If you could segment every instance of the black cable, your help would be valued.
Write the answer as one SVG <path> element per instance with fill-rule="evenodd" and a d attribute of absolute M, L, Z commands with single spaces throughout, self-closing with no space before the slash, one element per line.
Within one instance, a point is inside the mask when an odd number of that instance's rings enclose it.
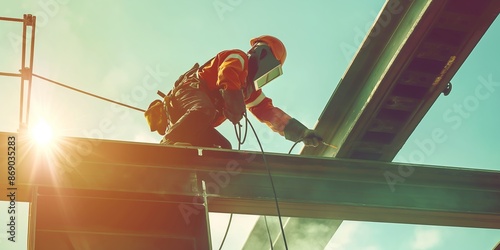
<path fill-rule="evenodd" d="M 248 126 L 248 119 L 245 123 L 245 131 L 243 136 L 242 138 L 242 133 L 241 129 L 242 125 L 238 122 L 237 124 L 233 124 L 235 133 L 238 143 L 238 150 L 240 150 L 240 146 L 244 144 L 246 140 L 247 136 Z M 244 113 L 245 118 L 246 117 L 246 113 Z"/>
<path fill-rule="evenodd" d="M 247 117 L 246 113 L 244 113 L 245 121 L 245 131 L 243 137 L 241 137 L 241 129 L 242 125 L 239 123 L 234 125 L 235 132 L 238 142 L 238 150 L 240 150 L 241 145 L 245 142 L 247 137 L 248 125 L 251 127 L 255 135 L 261 150 L 267 169 L 270 179 L 273 191 L 278 214 L 281 229 L 284 240 L 285 247 L 288 248 L 284 231 L 276 193 L 273 180 L 270 171 L 265 155 L 264 151 L 255 130 Z M 32 73 L 32 75 L 46 81 L 71 90 L 91 96 L 99 99 L 142 112 L 147 112 L 145 110 L 125 104 L 106 98 L 72 87 L 64 84 L 41 76 L 36 74 Z M 232 221 L 233 213 L 231 213 L 229 221 L 222 241 L 219 250 L 221 250 L 227 237 L 230 227 Z M 271 236 L 267 221 L 267 217 L 264 216 L 266 226 L 271 247 L 273 250 L 273 245 Z M 289 155 L 293 148 L 299 141 L 294 144 L 290 150 Z M 236 126 L 238 126 L 238 131 L 236 127 Z"/>
<path fill-rule="evenodd" d="M 267 220 L 267 216 L 264 216 L 265 223 L 268 235 L 268 238 L 270 242 L 271 250 L 273 250 L 274 249 L 272 239 L 270 232 L 270 231 Z M 292 151 L 297 144 L 303 140 L 299 140 L 295 142 L 294 143 L 290 149 L 288 153 L 289 154 L 291 154 Z"/>
<path fill-rule="evenodd" d="M 268 238 L 270 242 L 271 250 L 273 250 L 274 249 L 272 239 L 269 228 L 267 220 L 267 216 L 264 216 L 265 223 L 268 235 Z"/>
<path fill-rule="evenodd" d="M 139 111 L 144 112 L 146 112 L 147 111 L 136 107 L 135 107 L 125 104 L 106 98 L 100 96 L 84 91 L 78 89 L 55 81 L 38 75 L 33 73 L 32 75 L 41 79 L 60 86 L 67 88 L 71 90 L 75 91 L 106 101 L 119 105 L 129 108 Z"/>
<path fill-rule="evenodd" d="M 299 140 L 295 142 L 290 149 L 288 153 L 289 154 L 291 154 L 292 151 L 297 144 L 303 140 Z"/>
<path fill-rule="evenodd" d="M 264 216 L 265 223 L 271 247 L 271 250 L 273 250 L 273 246 L 272 239 L 269 228 L 267 220 L 267 218 L 268 217 Z M 290 149 L 288 153 L 289 154 L 291 154 L 292 151 L 296 145 L 302 141 L 303 140 L 299 140 L 295 142 L 294 143 Z"/>
<path fill-rule="evenodd" d="M 236 124 L 234 124 L 233 123 L 236 136 L 238 143 L 238 150 L 242 149 L 241 148 L 241 145 L 244 144 L 245 141 L 247 136 L 247 131 L 248 123 L 246 123 L 245 129 L 245 133 L 242 139 L 241 134 L 241 129 L 242 125 L 239 123 Z M 230 217 L 223 239 L 219 248 L 219 250 L 221 250 L 224 244 L 225 240 L 227 236 L 231 225 L 233 214 L 232 212 L 230 215 Z M 237 128 L 238 125 L 238 130 Z"/>
<path fill-rule="evenodd" d="M 233 213 L 231 213 L 230 216 L 227 228 L 219 248 L 219 250 L 221 250 L 224 244 L 226 238 L 228 234 L 232 219 L 233 215 Z"/>
<path fill-rule="evenodd" d="M 268 235 L 269 240 L 270 242 L 271 250 L 273 250 L 274 249 L 272 239 L 270 232 L 269 226 L 268 225 L 267 218 L 268 217 L 264 216 L 265 223 Z M 303 140 L 299 140 L 295 142 L 290 149 L 288 153 L 289 154 L 291 154 L 292 151 L 297 144 Z"/>
<path fill-rule="evenodd" d="M 239 123 L 235 124 L 233 124 L 234 128 L 234 130 L 238 144 L 238 150 L 242 149 L 241 148 L 242 143 L 243 144 L 241 141 L 241 124 Z"/>
<path fill-rule="evenodd" d="M 241 142 L 241 144 L 244 144 L 245 140 L 246 142 L 248 127 L 249 122 L 248 119 L 246 117 L 246 113 L 245 111 L 244 116 L 246 119 L 245 124 L 245 130 L 244 134 L 243 139 Z"/>
<path fill-rule="evenodd" d="M 273 179 L 270 170 L 269 166 L 265 157 L 265 153 L 263 149 L 262 145 L 254 128 L 247 116 L 244 112 L 245 121 L 246 119 L 244 136 L 241 138 L 241 129 L 242 125 L 239 123 L 234 125 L 236 135 L 238 142 L 238 151 L 241 145 L 246 141 L 248 126 L 249 125 L 254 133 L 262 153 L 263 159 L 267 169 L 271 184 L 273 192 L 280 224 L 280 227 L 283 237 L 285 248 L 288 249 L 287 243 L 284 230 L 280 211 L 276 193 Z M 147 112 L 145 110 L 125 104 L 106 98 L 72 87 L 64 84 L 41 76 L 36 74 L 32 73 L 32 75 L 41 79 L 68 89 L 91 96 L 99 99 L 142 112 Z M 232 219 L 233 215 L 231 212 L 227 228 L 219 249 L 222 249 L 223 245 L 228 234 Z M 273 245 L 272 240 L 269 229 L 266 216 L 264 216 L 271 247 L 273 250 Z M 296 141 L 290 150 L 289 154 L 293 149 L 300 141 Z M 237 132 L 236 126 L 238 126 L 238 130 Z"/>
<path fill-rule="evenodd" d="M 283 225 L 280 210 L 276 192 L 273 179 L 271 173 L 269 165 L 268 165 L 262 145 L 254 128 L 252 124 L 248 119 L 248 118 L 245 113 L 244 116 L 248 122 L 255 136 L 261 150 L 263 158 L 268 174 L 272 188 L 277 211 L 280 225 L 281 233 L 282 233 L 285 247 L 288 250 L 287 240 L 286 239 Z"/>

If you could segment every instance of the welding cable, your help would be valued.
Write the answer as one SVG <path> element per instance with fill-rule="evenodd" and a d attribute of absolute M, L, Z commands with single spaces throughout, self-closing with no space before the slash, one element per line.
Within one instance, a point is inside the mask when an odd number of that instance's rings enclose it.
<path fill-rule="evenodd" d="M 49 82 L 55 84 L 83 94 L 91 96 L 105 101 L 109 102 L 125 107 L 139 111 L 143 113 L 147 111 L 136 107 L 135 107 L 125 104 L 106 98 L 75 88 L 56 81 L 49 79 L 33 73 L 32 75 L 38 78 Z"/>
<path fill-rule="evenodd" d="M 270 232 L 270 231 L 267 220 L 267 216 L 264 216 L 265 223 L 268 235 L 269 243 L 270 241 L 271 250 L 275 249 L 274 248 L 272 238 Z"/>
<path fill-rule="evenodd" d="M 294 143 L 290 149 L 288 153 L 289 154 L 291 154 L 292 151 L 296 145 L 302 141 L 302 140 L 302 139 L 295 142 Z"/>
<path fill-rule="evenodd" d="M 263 149 L 262 145 L 254 128 L 247 116 L 245 111 L 244 116 L 246 121 L 245 124 L 245 131 L 243 137 L 241 136 L 242 131 L 241 130 L 242 125 L 239 123 L 234 125 L 236 135 L 238 142 L 238 150 L 245 141 L 247 136 L 248 126 L 249 124 L 256 138 L 262 153 L 263 159 L 266 166 L 267 170 L 270 180 L 273 192 L 280 224 L 280 228 L 282 233 L 285 247 L 288 250 L 288 247 L 283 226 L 279 205 L 275 188 L 272 176 L 270 170 L 269 166 L 265 157 L 265 153 Z M 81 90 L 36 74 L 32 73 L 32 75 L 38 78 L 62 87 L 87 95 L 109 102 L 125 107 L 139 111 L 143 113 L 147 111 L 136 107 L 125 104 L 103 97 Z M 227 228 L 219 249 L 222 249 L 230 227 L 233 215 L 232 213 L 231 213 Z M 271 250 L 273 248 L 272 240 L 267 222 L 267 218 L 265 217 L 266 226 L 271 246 Z M 298 142 L 296 142 L 290 151 L 291 151 Z"/>
<path fill-rule="evenodd" d="M 246 140 L 248 127 L 248 120 L 245 124 L 245 131 L 243 137 L 241 135 L 242 131 L 241 130 L 242 125 L 238 122 L 237 124 L 233 124 L 235 133 L 238 143 L 238 150 L 242 149 L 241 148 L 241 144 L 242 146 Z M 230 215 L 230 217 L 224 236 L 219 248 L 219 250 L 221 250 L 225 242 L 227 236 L 231 225 L 233 214 L 232 212 Z"/>
<path fill-rule="evenodd" d="M 242 131 L 241 130 L 242 125 L 238 122 L 237 124 L 233 124 L 235 133 L 238 143 L 238 150 L 242 149 L 241 148 L 241 145 L 243 145 L 246 139 L 248 123 L 246 123 L 245 130 L 245 132 L 243 138 L 241 136 Z M 219 250 L 221 250 L 224 244 L 230 228 L 232 220 L 233 214 L 232 212 L 230 215 L 230 217 L 224 236 L 220 245 Z"/>
<path fill-rule="evenodd" d="M 269 165 L 267 161 L 266 156 L 261 143 L 255 130 L 252 124 L 249 120 L 245 113 L 244 116 L 253 132 L 259 145 L 262 154 L 263 160 L 267 170 L 271 185 L 273 192 L 278 216 L 280 225 L 280 229 L 283 236 L 284 245 L 286 250 L 288 250 L 287 240 L 286 239 L 282 220 L 279 205 L 275 187 Z"/>
<path fill-rule="evenodd" d="M 242 145 L 243 145 L 246 140 L 247 136 L 248 126 L 248 119 L 245 123 L 245 128 L 244 133 L 242 138 L 242 133 L 241 129 L 242 127 L 241 123 L 233 124 L 235 133 L 237 139 L 238 145 L 238 150 L 240 150 L 241 146 Z M 246 115 L 246 111 L 244 115 L 245 117 Z"/>
<path fill-rule="evenodd" d="M 338 147 L 334 145 L 324 142 L 326 141 L 321 140 L 320 143 L 325 146 L 329 147 L 335 150 L 338 150 Z M 301 140 L 296 141 L 292 146 L 289 151 L 288 154 L 292 154 L 291 153 L 294 148 L 298 143 L 303 142 L 303 139 L 299 139 Z"/>
<path fill-rule="evenodd" d="M 248 123 L 249 123 L 248 119 L 245 119 L 245 131 L 243 137 L 243 139 L 239 141 L 242 141 L 240 142 L 242 146 L 245 142 L 247 137 L 248 127 Z M 246 116 L 246 112 L 245 111 L 244 116 Z M 240 128 L 241 130 L 241 125 L 240 124 Z M 241 133 L 241 132 L 240 130 L 240 135 Z"/>
<path fill-rule="evenodd" d="M 262 154 L 270 179 L 274 195 L 278 216 L 286 250 L 288 248 L 287 243 L 282 222 L 281 215 L 278 202 L 273 180 L 267 161 L 265 157 L 265 153 L 263 149 L 260 141 L 255 130 L 247 117 L 246 113 L 244 113 L 245 121 L 245 130 L 242 138 L 241 123 L 234 124 L 235 131 L 238 142 L 238 151 L 241 146 L 246 140 L 248 128 L 248 124 L 251 127 L 256 137 L 258 143 L 260 147 Z M 57 85 L 71 90 L 103 100 L 109 102 L 125 107 L 139 111 L 143 112 L 147 111 L 142 109 L 125 104 L 106 98 L 72 87 L 67 85 L 44 77 L 33 73 L 32 75 L 38 78 Z M 219 249 L 222 249 L 230 227 L 232 220 L 233 214 L 231 213 L 227 228 Z M 265 217 L 266 226 L 269 238 L 271 245 L 271 249 L 273 249 L 272 241 L 269 229 L 267 222 L 267 218 Z M 298 142 L 294 143 L 297 144 Z"/>
<path fill-rule="evenodd" d="M 230 216 L 228 223 L 228 225 L 225 232 L 224 236 L 220 245 L 219 250 L 221 250 L 224 244 L 229 231 L 230 226 L 232 221 L 233 215 L 233 213 L 231 213 Z"/>
<path fill-rule="evenodd" d="M 233 124 L 234 130 L 235 135 L 237 140 L 238 146 L 238 150 L 240 150 L 241 146 L 243 143 L 241 141 L 241 124 L 239 123 L 235 124 Z"/>
<path fill-rule="evenodd" d="M 268 238 L 270 242 L 271 250 L 273 250 L 274 249 L 273 244 L 272 238 L 270 233 L 269 224 L 268 226 L 267 216 L 264 216 L 265 224 L 267 230 Z M 292 151 L 295 146 L 303 140 L 299 140 L 295 142 L 294 143 L 290 149 L 288 153 L 289 154 L 291 154 Z"/>

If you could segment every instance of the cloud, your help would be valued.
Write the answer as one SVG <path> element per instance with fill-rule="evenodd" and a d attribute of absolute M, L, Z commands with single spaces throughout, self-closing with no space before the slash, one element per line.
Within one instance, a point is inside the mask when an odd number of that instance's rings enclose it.
<path fill-rule="evenodd" d="M 427 228 L 417 227 L 415 230 L 414 238 L 411 243 L 410 245 L 412 250 L 426 250 L 431 249 L 438 245 L 439 245 L 442 239 L 442 233 L 437 229 L 432 229 L 434 228 L 429 229 Z"/>
<path fill-rule="evenodd" d="M 257 221 L 260 216 L 252 215 L 234 214 L 229 230 L 228 234 L 224 243 L 224 247 L 221 249 L 242 249 L 245 244 Z M 229 214 L 223 213 L 214 213 L 212 212 L 209 214 L 210 218 L 210 223 L 212 239 L 212 243 L 213 249 L 219 249 L 220 246 L 228 225 L 229 218 Z"/>
<path fill-rule="evenodd" d="M 352 240 L 355 239 L 355 235 L 358 231 L 360 227 L 361 223 L 360 222 L 344 221 L 335 233 L 334 235 L 328 244 L 325 248 L 325 249 L 332 250 L 338 250 L 347 249 L 347 246 L 351 244 Z"/>

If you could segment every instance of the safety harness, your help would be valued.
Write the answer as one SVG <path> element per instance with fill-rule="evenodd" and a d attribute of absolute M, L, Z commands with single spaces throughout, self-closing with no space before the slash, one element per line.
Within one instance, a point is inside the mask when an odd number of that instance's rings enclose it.
<path fill-rule="evenodd" d="M 166 94 L 158 90 L 157 94 L 164 99 L 163 100 L 157 99 L 152 102 L 149 106 L 147 110 L 144 114 L 150 128 L 151 132 L 157 131 L 161 135 L 165 135 L 167 128 L 172 125 L 172 117 L 170 116 L 173 106 L 172 99 L 181 88 L 187 85 L 195 88 L 199 88 L 205 86 L 201 79 L 197 76 L 197 72 L 200 67 L 197 62 L 193 67 L 183 74 L 176 80 L 172 89 Z"/>
<path fill-rule="evenodd" d="M 211 100 L 218 112 L 222 112 L 224 105 L 224 101 L 219 90 L 210 90 L 204 80 L 199 78 L 198 74 L 198 70 L 203 68 L 215 58 L 212 58 L 201 66 L 196 62 L 193 67 L 183 74 L 176 80 L 172 89 L 166 94 L 158 90 L 157 94 L 164 99 L 162 100 L 158 99 L 153 101 L 149 106 L 144 115 L 149 125 L 151 132 L 157 131 L 161 135 L 165 135 L 167 129 L 175 123 L 171 116 L 174 106 L 172 100 L 180 89 L 188 86 L 194 88 L 203 90 Z M 247 84 L 243 91 L 245 97 L 249 97 L 256 89 L 254 84 Z"/>

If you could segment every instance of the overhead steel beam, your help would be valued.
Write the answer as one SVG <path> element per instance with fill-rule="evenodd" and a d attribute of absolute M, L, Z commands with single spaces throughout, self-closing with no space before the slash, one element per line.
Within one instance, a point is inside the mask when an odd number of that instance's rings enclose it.
<path fill-rule="evenodd" d="M 453 77 L 498 15 L 500 8 L 500 1 L 490 0 L 471 1 L 467 0 L 431 1 L 392 0 L 387 2 L 386 7 L 397 6 L 394 10 L 404 15 L 392 15 L 389 11 L 377 21 L 365 40 L 321 115 L 315 129 L 322 134 L 327 142 L 338 147 L 338 149 L 321 146 L 314 148 L 305 148 L 303 153 L 309 155 L 318 155 L 372 160 L 391 161 Z"/>
<path fill-rule="evenodd" d="M 379 62 L 385 57 L 390 58 L 406 40 L 401 38 L 411 33 L 414 25 L 420 21 L 431 0 L 421 1 L 391 0 L 386 2 L 373 24 L 371 29 L 367 34 L 352 62 L 324 110 L 315 129 L 322 134 L 324 140 L 337 147 L 336 149 L 322 145 L 316 148 L 304 148 L 301 155 L 333 156 L 349 158 L 349 154 L 345 154 L 344 145 L 349 143 L 350 133 L 349 129 L 356 125 L 356 120 L 348 117 L 348 113 L 354 117 L 359 115 L 366 100 L 361 93 L 367 96 L 379 86 L 375 84 L 363 84 L 364 79 L 374 79 L 378 76 L 371 77 L 372 71 L 385 65 Z M 286 235 L 302 231 L 301 225 L 293 222 L 301 220 L 301 224 L 315 224 L 324 228 L 325 224 L 328 229 L 322 232 L 323 236 L 308 235 L 308 238 L 315 238 L 309 244 L 320 244 L 324 249 L 342 222 L 341 220 L 330 220 L 320 221 L 313 219 L 305 220 L 298 218 L 292 218 L 292 223 L 286 225 L 284 229 Z M 260 235 L 267 233 L 259 231 L 266 228 L 265 221 L 260 219 L 245 244 L 245 249 L 252 249 L 254 245 L 266 246 Z M 283 240 L 275 240 L 280 243 Z"/>
<path fill-rule="evenodd" d="M 59 142 L 59 148 L 64 154 L 47 158 L 41 157 L 41 149 L 29 146 L 29 139 L 19 139 L 18 149 L 19 155 L 17 186 L 32 186 L 128 193 L 135 194 L 175 195 L 192 198 L 194 202 L 200 202 L 200 181 L 206 181 L 209 194 L 209 208 L 211 212 L 276 215 L 276 207 L 266 168 L 270 166 L 276 188 L 282 216 L 405 223 L 492 228 L 500 228 L 500 172 L 431 166 L 329 158 L 266 154 L 267 167 L 261 154 L 254 152 L 237 152 L 231 151 L 172 147 L 149 144 L 75 138 L 66 138 Z M 184 207 L 188 212 L 185 216 L 197 216 L 196 210 Z M 7 134 L 1 132 L 0 140 L 5 142 Z M 4 143 L 0 150 L 6 150 Z"/>
<path fill-rule="evenodd" d="M 399 151 L 408 138 L 478 42 L 498 14 L 500 7 L 500 1 L 486 0 L 470 1 L 466 0 L 440 1 L 423 0 L 419 1 L 405 0 L 388 0 L 382 9 L 354 58 L 320 117 L 316 129 L 328 143 L 338 148 L 323 146 L 305 148 L 300 154 L 328 156 L 343 158 L 391 161 Z M 250 247 L 262 242 L 259 237 L 262 233 L 253 231 L 246 244 Z M 340 223 L 331 220 L 330 233 L 326 233 L 324 238 L 327 243 Z M 285 228 L 285 232 L 290 233 L 301 230 L 300 226 L 293 228 L 296 223 L 289 223 Z M 259 220 L 256 228 L 264 228 L 263 220 Z M 311 244 L 319 242 L 315 236 Z"/>

